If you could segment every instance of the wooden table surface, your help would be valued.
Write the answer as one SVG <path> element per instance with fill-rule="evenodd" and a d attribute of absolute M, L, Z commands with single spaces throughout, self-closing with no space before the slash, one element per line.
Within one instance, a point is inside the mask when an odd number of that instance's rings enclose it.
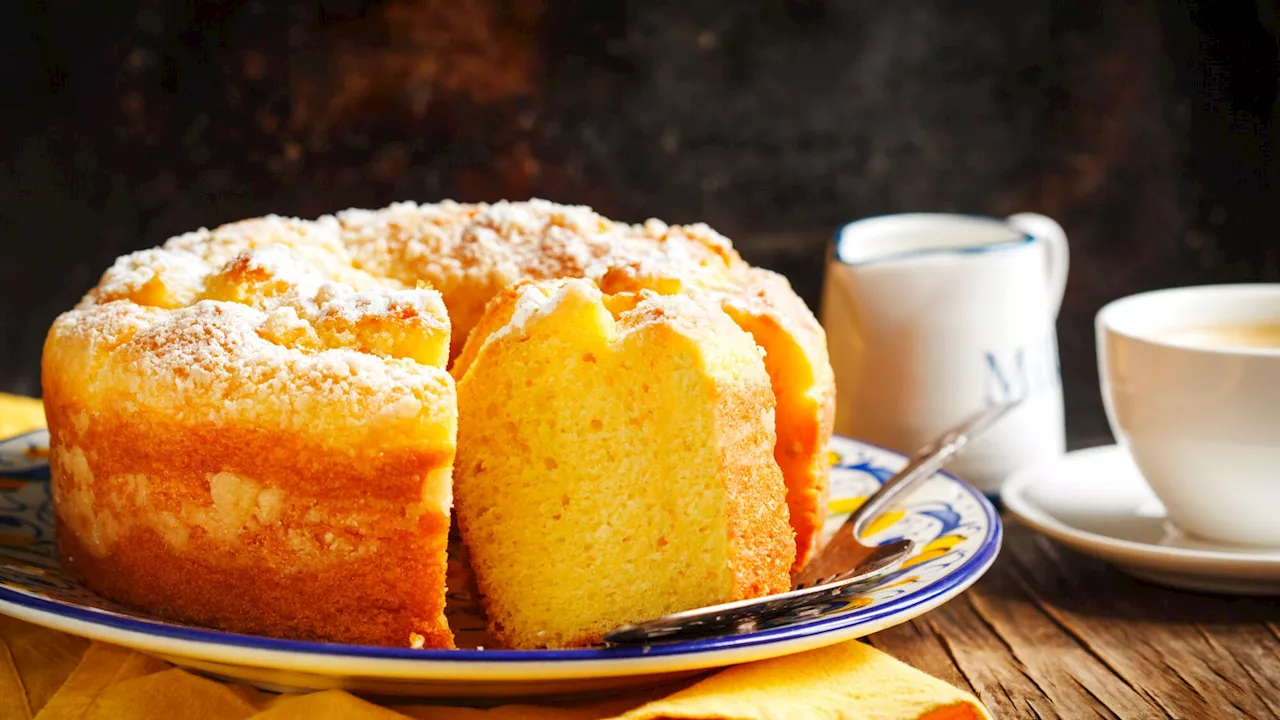
<path fill-rule="evenodd" d="M 970 590 L 922 618 L 869 637 L 871 644 L 918 668 L 974 692 L 997 718 L 1280 718 L 1280 601 L 1209 595 L 1168 589 L 1133 579 L 1103 562 L 1077 553 L 1023 526 L 1006 513 L 1004 546 L 992 569 Z"/>

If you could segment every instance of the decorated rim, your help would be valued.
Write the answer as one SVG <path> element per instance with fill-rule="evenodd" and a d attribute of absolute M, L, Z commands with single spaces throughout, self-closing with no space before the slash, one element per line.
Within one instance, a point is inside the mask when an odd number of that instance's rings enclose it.
<path fill-rule="evenodd" d="M 640 647 L 598 647 L 554 650 L 424 649 L 355 645 L 271 638 L 177 624 L 46 597 L 12 586 L 16 583 L 0 577 L 0 605 L 10 604 L 30 611 L 107 628 L 218 647 L 232 646 L 246 649 L 338 658 L 359 658 L 440 663 L 496 664 L 558 663 L 669 657 L 728 650 L 737 650 L 792 641 L 874 625 L 900 615 L 914 617 L 963 590 L 985 572 L 999 552 L 1003 531 L 997 512 L 984 494 L 949 474 L 940 472 L 919 490 L 943 482 L 953 486 L 962 499 L 970 501 L 980 514 L 963 521 L 977 532 L 966 554 L 931 581 L 915 581 L 916 587 L 872 604 L 775 628 L 711 638 L 663 643 Z M 863 464 L 833 464 L 833 476 L 840 471 L 852 471 L 874 476 L 878 484 L 907 462 L 903 455 L 865 442 L 834 436 L 831 448 L 842 460 L 845 454 L 862 454 Z M 2 450 L 15 444 L 34 445 L 47 441 L 43 430 L 0 441 L 0 480 L 27 481 L 47 477 L 47 465 L 41 463 L 7 464 Z M 901 583 L 908 567 L 890 574 L 867 594 L 873 596 Z M 828 529 L 843 519 L 845 513 L 833 513 L 828 522 Z M 0 566 L 26 574 L 26 570 L 4 562 L 0 551 Z M 866 456 L 878 454 L 881 465 L 871 465 Z M 947 557 L 950 549 L 920 565 Z M 880 543 L 896 538 L 889 532 Z"/>

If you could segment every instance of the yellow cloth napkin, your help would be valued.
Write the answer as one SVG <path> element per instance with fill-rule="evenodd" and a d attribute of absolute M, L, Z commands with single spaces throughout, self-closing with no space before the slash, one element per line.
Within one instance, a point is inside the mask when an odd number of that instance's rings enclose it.
<path fill-rule="evenodd" d="M 43 403 L 36 399 L 0 393 L 0 440 L 28 431 L 45 427 L 45 422 Z"/>
<path fill-rule="evenodd" d="M 859 642 L 848 642 L 787 657 L 735 666 L 673 689 L 653 690 L 584 704 L 510 705 L 484 709 L 408 704 L 378 705 L 339 690 L 280 696 L 191 674 L 160 660 L 115 646 L 89 641 L 0 616 L 0 718 L 18 720 L 141 720 L 183 718 L 191 720 L 380 720 L 598 720 L 723 719 L 739 720 L 834 719 L 865 720 L 990 720 L 987 710 L 971 695 Z M 43 412 L 38 400 L 0 394 L 0 439 L 43 425 Z"/>

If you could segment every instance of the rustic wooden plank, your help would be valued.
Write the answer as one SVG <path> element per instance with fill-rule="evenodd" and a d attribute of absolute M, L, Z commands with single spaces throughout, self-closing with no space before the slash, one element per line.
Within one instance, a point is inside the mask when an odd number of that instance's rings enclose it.
<path fill-rule="evenodd" d="M 1004 705 L 999 696 L 1008 697 L 1009 711 L 1030 717 L 1110 717 L 1131 718 L 1162 717 L 1159 707 L 1126 684 L 1114 671 L 1062 629 L 1025 595 L 1014 576 L 1015 568 L 1005 560 L 948 614 L 930 618 L 950 644 L 957 661 L 966 672 L 987 673 L 1000 685 L 998 693 L 993 687 L 993 704 Z M 979 637 L 992 638 L 984 645 L 976 644 Z"/>
<path fill-rule="evenodd" d="M 1130 685 L 1108 664 L 1046 614 L 1021 586 L 1013 563 L 1006 563 L 999 575 L 994 575 L 981 592 L 973 593 L 969 599 L 978 618 L 1003 640 L 1012 655 L 1052 702 L 1056 713 L 1062 717 L 1087 717 L 1092 716 L 1130 718 L 1160 717 L 1163 713 L 1152 700 Z"/>
<path fill-rule="evenodd" d="M 923 621 L 942 641 L 956 665 L 965 676 L 978 696 L 997 717 L 1019 717 L 1052 718 L 1060 717 L 1053 711 L 1053 702 L 1045 693 L 1037 678 L 1028 673 L 1024 665 L 1015 657 L 1002 637 L 978 617 L 972 604 L 972 596 L 976 591 L 957 599 L 946 607 L 927 616 Z"/>
<path fill-rule="evenodd" d="M 1178 592 L 1141 583 L 1100 562 L 1077 555 L 1023 529 L 1012 529 L 1005 549 L 1009 572 L 1039 609 L 1139 694 L 1173 717 L 1276 717 L 1275 709 L 1280 700 L 1274 682 L 1266 679 L 1275 668 L 1275 659 L 1267 659 L 1251 673 L 1242 666 L 1279 650 L 1274 635 L 1266 631 L 1266 625 L 1277 613 L 1273 603 Z M 1223 629 L 1206 629 L 1205 623 L 1218 623 Z"/>
<path fill-rule="evenodd" d="M 904 624 L 876 634 L 867 639 L 869 644 L 922 671 L 965 690 L 976 691 L 958 667 L 942 638 L 927 621 L 923 619 Z"/>
<path fill-rule="evenodd" d="M 1104 702 L 1079 689 L 1086 687 L 1060 673 L 1044 672 L 1054 664 L 1054 656 L 1042 651 L 1041 645 L 1062 644 L 1044 636 L 1063 633 L 1028 600 L 1007 577 L 1011 565 L 1002 558 L 979 584 L 964 596 L 914 622 L 872 637 L 872 643 L 908 662 L 954 683 L 956 675 L 964 679 L 960 686 L 968 686 L 998 717 L 1117 717 L 1117 712 L 1107 710 Z M 982 606 L 1020 605 L 1023 617 L 1010 620 L 1005 612 L 982 612 Z M 1058 692 L 1049 692 L 1045 686 L 1054 687 Z M 1132 711 L 1125 716 L 1140 717 Z M 950 669 L 939 668 L 944 662 Z M 1150 704 L 1145 709 L 1150 716 Z"/>
<path fill-rule="evenodd" d="M 1056 718 L 1272 718 L 1280 716 L 1280 604 L 1273 600 L 1215 596 L 1171 590 L 1134 580 L 1102 562 L 1074 553 L 1013 522 L 1009 524 L 1004 552 L 987 576 L 965 595 L 911 623 L 871 636 L 870 643 L 925 671 L 975 693 L 997 717 Z"/>
<path fill-rule="evenodd" d="M 1196 623 L 1197 629 L 1217 652 L 1224 654 L 1234 663 L 1232 677 L 1248 678 L 1261 702 L 1265 705 L 1271 716 L 1280 717 L 1280 695 L 1275 686 L 1280 680 L 1280 644 L 1275 635 L 1269 632 L 1266 623 L 1227 623 L 1218 622 L 1210 624 Z"/>

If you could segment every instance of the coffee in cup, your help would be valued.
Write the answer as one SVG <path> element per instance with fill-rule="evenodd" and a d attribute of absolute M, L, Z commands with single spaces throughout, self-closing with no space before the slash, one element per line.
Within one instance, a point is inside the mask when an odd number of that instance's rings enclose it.
<path fill-rule="evenodd" d="M 1280 349 L 1280 323 L 1249 323 L 1247 324 L 1217 324 L 1187 328 L 1172 331 L 1161 336 L 1163 340 L 1174 343 L 1213 348 L 1262 349 Z"/>
<path fill-rule="evenodd" d="M 1114 436 L 1128 449 L 1142 474 L 1165 506 L 1171 521 L 1183 531 L 1206 539 L 1235 544 L 1280 546 L 1280 369 L 1280 285 L 1245 285 L 1180 287 L 1135 295 L 1109 303 L 1096 316 L 1099 367 L 1105 408 Z"/>

